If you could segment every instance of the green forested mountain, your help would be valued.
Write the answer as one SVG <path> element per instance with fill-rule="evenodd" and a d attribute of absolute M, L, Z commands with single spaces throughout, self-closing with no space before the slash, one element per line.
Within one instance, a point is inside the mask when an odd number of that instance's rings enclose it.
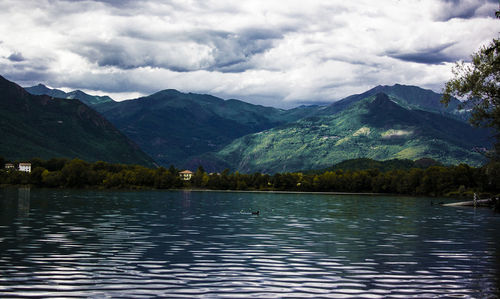
<path fill-rule="evenodd" d="M 419 87 L 396 84 L 392 86 L 378 86 L 361 94 L 351 96 L 327 106 L 304 106 L 289 110 L 254 105 L 237 100 L 225 100 L 209 95 L 185 93 L 170 89 L 161 91 L 152 95 L 122 102 L 115 102 L 106 97 L 94 97 L 77 91 L 68 93 L 40 85 L 28 88 L 29 92 L 67 98 L 77 98 L 86 102 L 99 112 L 159 163 L 164 166 L 174 165 L 178 167 L 196 169 L 200 164 L 210 171 L 228 168 L 245 172 L 277 172 L 327 168 L 346 159 L 369 158 L 378 160 L 431 158 L 446 164 L 469 163 L 477 166 L 485 160 L 481 152 L 491 144 L 487 130 L 473 128 L 465 122 L 469 113 L 458 110 L 459 100 L 453 100 L 447 108 L 440 103 L 441 95 Z"/>
<path fill-rule="evenodd" d="M 215 154 L 213 158 L 223 161 L 233 169 L 243 172 L 281 172 L 324 168 L 345 160 L 363 157 L 378 160 L 397 159 L 409 159 L 414 160 L 425 157 L 429 157 L 446 164 L 468 163 L 472 165 L 480 165 L 485 158 L 473 149 L 489 146 L 491 141 L 487 130 L 473 128 L 468 124 L 452 117 L 431 111 L 438 108 L 430 103 L 418 106 L 418 99 L 407 98 L 403 101 L 400 97 L 390 96 L 384 93 L 374 95 L 351 97 L 325 108 L 314 116 L 304 118 L 298 121 L 239 138 Z M 417 107 L 429 110 L 411 109 Z"/>
<path fill-rule="evenodd" d="M 468 113 L 464 110 L 459 109 L 460 100 L 452 99 L 446 108 L 441 102 L 442 95 L 429 90 L 420 88 L 421 87 L 396 84 L 392 86 L 378 86 L 367 91 L 361 94 L 352 95 L 330 105 L 321 110 L 318 114 L 325 115 L 330 115 L 341 111 L 349 107 L 353 104 L 368 97 L 374 96 L 379 93 L 386 93 L 395 102 L 401 106 L 408 109 L 415 109 L 445 114 L 452 117 L 464 120 L 468 119 Z"/>
<path fill-rule="evenodd" d="M 213 96 L 190 93 L 184 93 L 174 90 L 163 90 L 152 95 L 132 100 L 102 104 L 95 108 L 160 164 L 166 166 L 173 164 L 179 167 L 186 167 L 195 169 L 199 164 L 204 164 L 207 169 L 220 168 L 210 157 L 201 160 L 200 155 L 208 152 L 217 151 L 237 138 L 290 122 L 315 113 L 319 107 L 315 106 L 285 110 L 246 103 L 238 100 L 224 100 Z"/>
<path fill-rule="evenodd" d="M 81 158 L 90 161 L 101 160 L 118 163 L 131 163 L 151 166 L 155 163 L 135 145 L 114 127 L 110 122 L 78 100 L 70 100 L 54 98 L 50 96 L 32 95 L 16 84 L 0 76 L 0 134 L 2 138 L 0 145 L 0 155 L 10 160 L 19 160 L 37 157 L 49 159 L 56 157 Z"/>
<path fill-rule="evenodd" d="M 42 84 L 38 84 L 38 85 L 30 87 L 26 87 L 25 90 L 34 95 L 46 95 L 58 98 L 69 99 L 77 99 L 89 106 L 93 106 L 98 105 L 103 103 L 114 102 L 109 96 L 98 96 L 90 95 L 82 91 L 78 90 L 72 91 L 67 93 L 61 90 L 55 89 L 51 89 Z"/>

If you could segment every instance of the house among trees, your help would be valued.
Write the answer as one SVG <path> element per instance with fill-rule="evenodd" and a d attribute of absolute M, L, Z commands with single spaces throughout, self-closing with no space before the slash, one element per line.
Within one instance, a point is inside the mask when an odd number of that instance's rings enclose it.
<path fill-rule="evenodd" d="M 19 163 L 19 171 L 26 172 L 30 173 L 31 171 L 31 163 L 28 163 L 23 162 Z"/>
<path fill-rule="evenodd" d="M 193 172 L 189 170 L 185 170 L 180 172 L 179 171 L 179 176 L 180 176 L 182 180 L 186 180 L 186 181 L 191 179 L 193 175 Z"/>
<path fill-rule="evenodd" d="M 17 170 L 30 173 L 31 171 L 31 163 L 26 162 L 22 162 L 18 164 L 18 166 Z M 14 164 L 12 163 L 6 163 L 4 167 L 5 169 L 10 170 L 16 170 L 16 168 Z"/>

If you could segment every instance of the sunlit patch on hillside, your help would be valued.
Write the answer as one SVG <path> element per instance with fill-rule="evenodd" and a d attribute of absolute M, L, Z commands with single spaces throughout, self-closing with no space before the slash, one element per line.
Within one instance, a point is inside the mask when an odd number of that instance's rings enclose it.
<path fill-rule="evenodd" d="M 370 133 L 370 128 L 368 127 L 363 127 L 359 129 L 354 133 L 353 132 L 353 136 L 368 136 Z"/>
<path fill-rule="evenodd" d="M 345 137 L 339 140 L 335 143 L 335 146 L 338 146 L 345 142 L 349 141 L 350 139 L 350 137 L 348 136 L 346 137 Z"/>
<path fill-rule="evenodd" d="M 414 147 L 409 147 L 405 149 L 402 150 L 395 155 L 396 158 L 401 159 L 415 159 L 415 158 L 420 156 L 424 156 L 426 149 L 426 147 L 424 146 L 412 146 Z"/>
<path fill-rule="evenodd" d="M 408 136 L 413 134 L 413 131 L 409 130 L 399 130 L 391 129 L 386 131 L 381 134 L 381 137 L 387 139 L 397 137 L 403 137 Z"/>

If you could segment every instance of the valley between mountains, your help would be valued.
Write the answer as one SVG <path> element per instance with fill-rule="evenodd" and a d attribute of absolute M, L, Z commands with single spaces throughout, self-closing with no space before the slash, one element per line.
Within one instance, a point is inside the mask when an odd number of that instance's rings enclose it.
<path fill-rule="evenodd" d="M 39 85 L 24 89 L 2 78 L 1 100 L 4 119 L 0 128 L 8 137 L 2 144 L 0 155 L 10 159 L 49 158 L 59 156 L 71 158 L 78 157 L 92 161 L 103 160 L 115 162 L 148 165 L 173 166 L 194 170 L 200 165 L 210 172 L 221 171 L 226 168 L 245 173 L 260 172 L 269 173 L 299 171 L 326 168 L 347 159 L 364 157 L 378 160 L 431 158 L 446 164 L 466 163 L 477 166 L 485 161 L 484 154 L 491 146 L 493 140 L 489 130 L 471 127 L 467 122 L 468 112 L 458 109 L 459 101 L 455 100 L 446 108 L 440 103 L 441 95 L 419 87 L 402 85 L 378 86 L 361 94 L 351 96 L 326 106 L 302 106 L 287 110 L 256 105 L 233 99 L 225 100 L 210 95 L 183 93 L 170 88 L 145 97 L 117 102 L 108 97 L 91 96 L 81 91 L 66 92 Z M 55 104 L 74 108 L 59 111 L 57 118 L 49 108 Z M 37 124 L 22 115 L 36 109 Z M 134 149 L 134 154 L 121 154 L 117 147 L 124 151 Z M 19 145 L 24 142 L 37 143 L 29 148 Z M 25 112 L 14 107 L 25 105 Z M 82 117 L 81 110 L 93 117 Z M 73 141 L 63 142 L 70 134 Z M 54 121 L 61 126 L 47 125 Z M 97 118 L 102 126 L 90 125 L 98 123 Z M 51 103 L 44 106 L 40 102 Z M 89 144 L 97 149 L 91 150 Z"/>

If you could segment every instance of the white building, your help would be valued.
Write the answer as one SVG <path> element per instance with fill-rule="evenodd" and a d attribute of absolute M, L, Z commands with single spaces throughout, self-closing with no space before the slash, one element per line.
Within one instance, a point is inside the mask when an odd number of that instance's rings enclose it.
<path fill-rule="evenodd" d="M 184 171 L 179 172 L 179 174 L 182 180 L 186 180 L 186 181 L 191 179 L 193 175 L 193 172 L 192 172 L 188 170 L 184 170 Z"/>
<path fill-rule="evenodd" d="M 19 163 L 19 171 L 27 172 L 30 173 L 31 171 L 31 163 Z"/>

